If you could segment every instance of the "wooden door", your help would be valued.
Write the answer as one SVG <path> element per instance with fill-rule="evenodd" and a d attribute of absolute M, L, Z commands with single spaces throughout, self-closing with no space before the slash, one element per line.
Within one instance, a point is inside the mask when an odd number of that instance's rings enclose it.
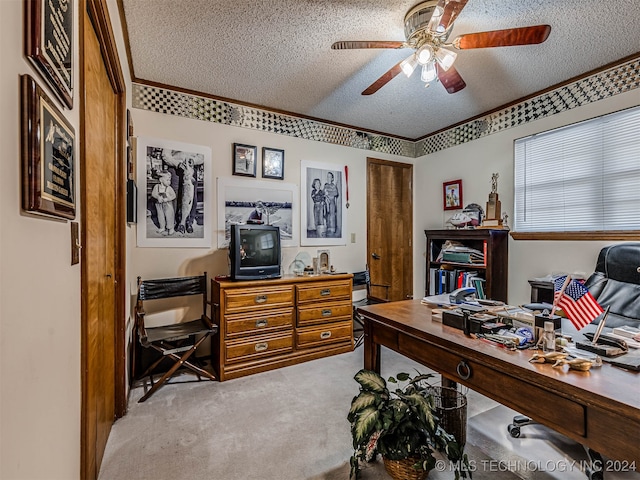
<path fill-rule="evenodd" d="M 367 158 L 367 261 L 369 266 L 372 285 L 370 295 L 377 299 L 395 301 L 413 297 L 413 288 L 412 211 L 412 165 L 396 162 Z M 375 285 L 389 285 L 388 288 Z"/>
<path fill-rule="evenodd" d="M 82 75 L 83 95 L 81 99 L 82 152 L 81 159 L 82 225 L 82 378 L 83 394 L 82 401 L 81 478 L 89 480 L 97 478 L 110 430 L 115 419 L 125 413 L 124 321 L 124 300 L 122 275 L 124 270 L 122 230 L 123 193 L 122 151 L 124 132 L 122 124 L 123 112 L 122 97 L 118 92 L 124 85 L 114 87 L 113 62 L 105 61 L 104 52 L 109 50 L 101 40 L 105 36 L 96 32 L 104 28 L 106 7 L 99 1 L 89 1 L 82 10 Z"/>

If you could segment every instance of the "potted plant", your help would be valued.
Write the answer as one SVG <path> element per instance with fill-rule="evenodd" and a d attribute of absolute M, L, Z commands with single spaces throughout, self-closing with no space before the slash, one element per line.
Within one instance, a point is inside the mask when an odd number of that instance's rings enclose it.
<path fill-rule="evenodd" d="M 386 382 L 378 373 L 362 369 L 353 377 L 360 385 L 360 392 L 352 401 L 348 416 L 351 426 L 354 452 L 351 458 L 351 467 L 350 478 L 360 478 L 360 460 L 371 461 L 375 459 L 378 453 L 382 455 L 387 472 L 393 477 L 396 472 L 401 474 L 402 478 L 423 479 L 436 465 L 435 452 L 443 452 L 450 462 L 456 478 L 471 476 L 467 457 L 453 435 L 445 431 L 442 427 L 434 406 L 433 387 L 426 382 L 434 375 L 418 373 L 413 379 L 408 373 L 401 373 L 389 378 L 389 383 L 408 382 L 391 393 Z"/>

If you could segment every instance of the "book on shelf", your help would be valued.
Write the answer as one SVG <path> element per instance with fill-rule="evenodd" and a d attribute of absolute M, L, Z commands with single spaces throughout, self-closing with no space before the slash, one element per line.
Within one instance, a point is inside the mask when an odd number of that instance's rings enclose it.
<path fill-rule="evenodd" d="M 438 262 L 473 263 L 474 264 L 483 264 L 485 260 L 485 252 L 463 245 L 448 245 L 450 246 L 443 247 L 436 258 L 437 263 Z"/>
<path fill-rule="evenodd" d="M 442 260 L 444 262 L 467 263 L 480 264 L 484 263 L 484 257 L 481 253 L 459 252 L 451 252 L 447 251 L 443 253 Z"/>
<path fill-rule="evenodd" d="M 487 281 L 479 275 L 478 272 L 459 269 L 451 269 L 432 267 L 429 272 L 429 282 L 428 295 L 438 295 L 451 292 L 459 288 L 468 287 L 476 288 L 477 298 L 486 298 L 484 292 L 484 283 Z"/>

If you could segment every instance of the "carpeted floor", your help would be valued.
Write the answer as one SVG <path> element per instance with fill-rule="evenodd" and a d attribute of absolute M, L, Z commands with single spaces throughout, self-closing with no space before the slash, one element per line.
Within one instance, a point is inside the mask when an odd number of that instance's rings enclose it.
<path fill-rule="evenodd" d="M 351 400 L 357 394 L 358 386 L 352 376 L 363 366 L 362 347 L 353 352 L 225 382 L 193 381 L 189 374 L 181 375 L 173 384 L 164 386 L 143 404 L 136 403 L 146 387 L 138 386 L 131 391 L 128 414 L 113 425 L 98 480 L 348 480 L 352 444 L 347 416 Z M 467 451 L 477 480 L 543 479 L 576 480 L 587 479 L 582 470 L 586 457 L 580 445 L 541 426 L 524 427 L 521 438 L 510 438 L 506 428 L 514 412 L 472 391 L 468 391 Z M 402 371 L 411 372 L 415 369 L 425 373 L 427 369 L 389 350 L 383 349 L 382 374 L 384 378 Z M 389 479 L 380 460 L 363 467 L 363 480 Z M 640 474 L 607 472 L 606 480 L 640 479 Z M 430 480 L 453 478 L 452 471 L 431 471 Z"/>

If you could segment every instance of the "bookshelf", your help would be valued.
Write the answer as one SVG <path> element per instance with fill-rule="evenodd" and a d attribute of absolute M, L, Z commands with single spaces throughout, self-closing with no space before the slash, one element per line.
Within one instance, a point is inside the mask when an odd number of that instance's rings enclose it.
<path fill-rule="evenodd" d="M 426 272 L 425 295 L 432 295 L 442 293 L 447 293 L 459 287 L 461 282 L 471 278 L 472 286 L 476 286 L 479 282 L 484 291 L 485 298 L 507 302 L 508 268 L 508 230 L 498 229 L 445 229 L 441 230 L 425 230 L 426 242 Z M 458 248 L 450 249 L 444 248 L 453 242 Z"/>

